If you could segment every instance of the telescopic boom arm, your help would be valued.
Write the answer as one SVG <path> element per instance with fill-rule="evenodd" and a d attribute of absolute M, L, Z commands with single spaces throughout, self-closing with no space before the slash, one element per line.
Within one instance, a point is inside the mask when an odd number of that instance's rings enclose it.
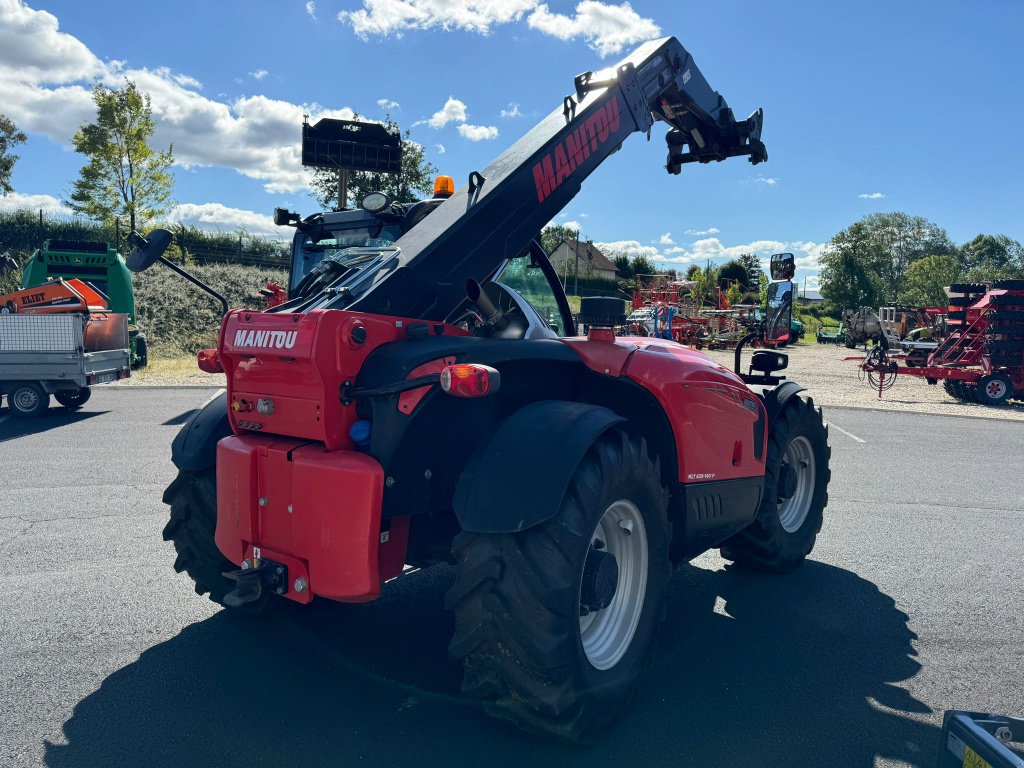
<path fill-rule="evenodd" d="M 502 262 L 521 253 L 540 230 L 562 210 L 580 190 L 581 183 L 634 132 L 648 132 L 657 120 L 669 124 L 667 171 L 677 175 L 684 163 L 721 161 L 729 157 L 747 156 L 754 165 L 768 159 L 761 139 L 762 110 L 739 122 L 723 98 L 710 87 L 688 52 L 672 37 L 644 44 L 613 68 L 599 73 L 587 72 L 575 78 L 573 95 L 566 96 L 562 104 L 481 172 L 472 171 L 467 184 L 397 242 L 401 250 L 397 268 L 381 270 L 359 294 L 327 297 L 318 306 L 437 320 L 442 319 L 465 298 L 466 281 L 487 279 Z"/>

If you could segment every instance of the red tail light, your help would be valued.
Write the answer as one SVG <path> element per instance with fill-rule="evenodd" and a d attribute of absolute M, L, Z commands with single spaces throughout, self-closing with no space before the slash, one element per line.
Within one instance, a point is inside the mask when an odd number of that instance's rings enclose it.
<path fill-rule="evenodd" d="M 456 364 L 445 366 L 442 370 L 440 376 L 440 384 L 443 391 L 452 396 L 468 398 L 482 397 L 499 388 L 500 384 L 500 373 L 495 369 L 489 366 L 478 364 Z"/>
<path fill-rule="evenodd" d="M 223 373 L 224 369 L 219 360 L 217 349 L 205 349 L 199 351 L 197 355 L 197 363 L 199 368 L 203 371 L 209 373 Z"/>

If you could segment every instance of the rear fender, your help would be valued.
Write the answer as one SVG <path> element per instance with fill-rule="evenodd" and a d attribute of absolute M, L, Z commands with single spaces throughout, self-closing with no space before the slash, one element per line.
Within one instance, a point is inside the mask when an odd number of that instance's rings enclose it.
<path fill-rule="evenodd" d="M 762 397 L 765 407 L 769 429 L 786 405 L 788 401 L 799 393 L 807 389 L 792 381 L 786 381 L 764 394 Z"/>
<path fill-rule="evenodd" d="M 504 420 L 489 438 L 485 439 L 471 458 L 455 486 L 454 509 L 462 530 L 481 533 L 507 533 L 520 531 L 545 522 L 556 514 L 574 471 L 595 441 L 607 430 L 625 420 L 607 408 L 583 403 L 559 401 L 540 401 L 525 406 Z"/>
<path fill-rule="evenodd" d="M 227 392 L 222 392 L 211 400 L 202 408 L 191 416 L 176 436 L 172 444 L 172 461 L 179 470 L 197 472 L 214 466 L 216 462 L 216 446 L 221 439 L 232 434 L 227 408 Z"/>

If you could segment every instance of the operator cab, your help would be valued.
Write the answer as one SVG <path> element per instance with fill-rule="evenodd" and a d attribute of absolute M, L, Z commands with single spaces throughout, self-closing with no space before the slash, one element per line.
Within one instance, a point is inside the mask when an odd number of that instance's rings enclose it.
<path fill-rule="evenodd" d="M 344 257 L 338 258 L 342 251 L 352 248 L 379 248 L 392 246 L 405 233 L 454 193 L 454 184 L 451 177 L 441 176 L 435 181 L 433 198 L 412 203 L 397 203 L 381 192 L 373 192 L 365 196 L 360 203 L 360 208 L 318 213 L 302 219 L 300 215 L 281 208 L 274 209 L 274 223 L 279 226 L 294 226 L 297 230 L 293 238 L 288 293 L 294 297 L 297 288 L 313 269 L 329 256 L 344 264 Z"/>

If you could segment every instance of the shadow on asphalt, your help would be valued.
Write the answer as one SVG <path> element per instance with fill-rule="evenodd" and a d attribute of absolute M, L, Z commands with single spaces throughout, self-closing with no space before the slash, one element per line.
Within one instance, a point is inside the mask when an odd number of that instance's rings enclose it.
<path fill-rule="evenodd" d="M 459 671 L 444 654 L 452 624 L 440 606 L 453 575 L 449 568 L 434 569 L 402 579 L 379 601 L 365 605 L 315 604 L 305 609 L 289 606 L 273 617 L 251 620 L 224 611 L 186 628 L 178 636 L 144 652 L 137 661 L 110 675 L 97 691 L 79 703 L 64 728 L 67 745 L 46 744 L 47 766 L 353 766 L 642 766 L 873 766 L 877 757 L 929 768 L 935 764 L 939 729 L 910 718 L 931 712 L 897 685 L 918 672 L 907 616 L 871 583 L 843 569 L 811 561 L 797 573 L 786 577 L 756 577 L 731 569 L 712 572 L 687 565 L 674 577 L 669 615 L 653 669 L 646 675 L 634 707 L 598 746 L 579 748 L 537 741 L 488 719 L 479 708 L 458 698 Z"/>
<path fill-rule="evenodd" d="M 0 443 L 12 440 L 27 435 L 37 434 L 100 416 L 110 411 L 87 410 L 71 411 L 61 406 L 49 408 L 47 412 L 35 418 L 20 418 L 12 415 L 0 424 Z M 9 409 L 0 410 L 0 416 L 5 416 L 10 413 Z"/>
<path fill-rule="evenodd" d="M 193 415 L 200 409 L 189 409 L 176 416 L 169 419 L 162 423 L 163 426 L 183 425 Z"/>

